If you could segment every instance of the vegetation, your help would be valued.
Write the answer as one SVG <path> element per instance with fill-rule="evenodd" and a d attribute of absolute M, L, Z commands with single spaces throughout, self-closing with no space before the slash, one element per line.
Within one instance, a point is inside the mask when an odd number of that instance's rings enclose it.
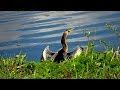
<path fill-rule="evenodd" d="M 105 51 L 101 52 L 94 52 L 95 47 L 93 42 L 90 42 L 89 40 L 90 32 L 87 34 L 85 33 L 88 39 L 88 46 L 77 58 L 73 58 L 69 60 L 66 60 L 60 63 L 53 62 L 52 60 L 48 60 L 41 62 L 31 62 L 26 59 L 26 55 L 16 55 L 16 57 L 3 58 L 1 55 L 0 59 L 0 78 L 3 79 L 119 79 L 120 77 L 120 53 L 119 46 L 117 50 L 112 49 L 114 48 L 107 49 L 109 48 L 105 48 Z M 107 47 L 107 45 L 104 41 L 100 40 L 100 44 L 105 45 L 103 46 Z"/>

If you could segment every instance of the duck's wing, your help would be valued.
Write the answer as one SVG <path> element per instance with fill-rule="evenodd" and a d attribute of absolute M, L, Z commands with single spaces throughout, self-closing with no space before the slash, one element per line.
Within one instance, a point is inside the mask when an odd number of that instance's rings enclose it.
<path fill-rule="evenodd" d="M 51 51 L 50 50 L 48 45 L 43 51 L 41 56 L 41 60 L 46 60 L 50 58 L 51 60 L 51 58 L 55 53 Z"/>
<path fill-rule="evenodd" d="M 78 46 L 71 52 L 67 53 L 68 59 L 70 59 L 77 56 L 81 54 L 83 50 L 83 48 L 79 46 Z"/>

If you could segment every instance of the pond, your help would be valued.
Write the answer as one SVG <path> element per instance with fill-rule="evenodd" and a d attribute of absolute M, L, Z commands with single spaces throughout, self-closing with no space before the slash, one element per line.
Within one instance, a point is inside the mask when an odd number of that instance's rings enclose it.
<path fill-rule="evenodd" d="M 33 61 L 39 61 L 41 55 L 44 48 L 49 45 L 51 51 L 56 52 L 61 48 L 61 44 L 60 42 L 62 34 L 64 30 L 70 27 L 72 27 L 76 29 L 68 35 L 67 40 L 67 42 L 69 47 L 69 51 L 71 51 L 78 45 L 79 45 L 84 48 L 87 47 L 88 40 L 84 34 L 83 36 L 83 29 L 87 32 L 91 32 L 90 40 L 94 40 L 94 42 L 95 46 L 98 51 L 104 50 L 104 46 L 100 44 L 99 40 L 103 40 L 107 43 L 115 48 L 117 48 L 120 44 L 120 39 L 112 30 L 108 29 L 105 25 L 107 24 L 111 24 L 116 28 L 119 33 L 120 31 L 120 11 L 0 11 L 0 55 L 1 55 L 5 57 L 13 57 L 21 52 L 21 54 L 26 54 L 28 60 Z"/>

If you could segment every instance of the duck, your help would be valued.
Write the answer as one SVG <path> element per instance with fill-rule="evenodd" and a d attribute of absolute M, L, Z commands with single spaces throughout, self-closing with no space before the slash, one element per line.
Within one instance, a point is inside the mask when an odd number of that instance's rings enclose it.
<path fill-rule="evenodd" d="M 65 60 L 68 60 L 72 58 L 75 58 L 82 53 L 83 49 L 84 48 L 78 45 L 72 50 L 74 51 L 68 52 L 68 45 L 66 41 L 66 39 L 70 32 L 74 30 L 74 28 L 69 28 L 65 30 L 62 35 L 61 40 L 62 48 L 57 51 L 58 52 L 53 52 L 49 49 L 49 45 L 46 47 L 44 49 L 41 56 L 40 61 L 48 60 L 49 59 L 53 60 L 53 62 L 55 62 L 59 63 Z"/>

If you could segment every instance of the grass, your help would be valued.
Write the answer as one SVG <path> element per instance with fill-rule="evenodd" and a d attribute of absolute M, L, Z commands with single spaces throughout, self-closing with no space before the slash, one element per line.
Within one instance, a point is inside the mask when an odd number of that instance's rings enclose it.
<path fill-rule="evenodd" d="M 81 55 L 76 58 L 70 59 L 72 60 L 67 60 L 60 63 L 56 63 L 51 61 L 52 60 L 48 60 L 41 62 L 33 62 L 27 61 L 24 55 L 16 55 L 19 57 L 11 58 L 13 57 L 4 59 L 4 58 L 1 57 L 0 60 L 0 78 L 3 79 L 40 79 L 79 79 L 77 78 L 82 79 L 116 79 L 120 78 L 120 54 L 118 55 L 112 50 L 110 50 L 103 53 L 97 52 L 88 52 L 87 55 L 85 50 Z M 120 52 L 119 50 L 118 52 Z"/>
<path fill-rule="evenodd" d="M 26 55 L 16 55 L 16 57 L 3 58 L 1 55 L 0 60 L 0 79 L 120 79 L 120 49 L 114 50 L 113 48 L 109 49 L 104 48 L 106 49 L 106 50 L 102 52 L 96 52 L 94 51 L 95 47 L 94 44 L 89 41 L 89 35 L 90 33 L 87 34 L 88 42 L 88 46 L 80 55 L 75 58 L 69 59 L 71 60 L 66 60 L 60 63 L 57 63 L 50 60 L 48 60 L 41 62 L 35 62 L 29 61 L 26 59 Z M 105 42 L 99 42 L 106 47 L 107 47 Z"/>

